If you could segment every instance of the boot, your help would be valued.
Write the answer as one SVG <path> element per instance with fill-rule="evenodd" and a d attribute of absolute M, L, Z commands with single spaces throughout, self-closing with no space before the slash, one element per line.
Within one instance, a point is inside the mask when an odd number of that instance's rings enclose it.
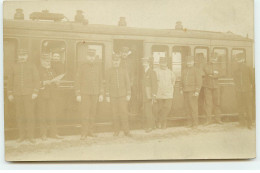
<path fill-rule="evenodd" d="M 17 140 L 18 143 L 20 143 L 24 141 L 26 139 L 23 137 L 19 137 Z"/>
<path fill-rule="evenodd" d="M 114 137 L 119 136 L 119 132 L 114 132 L 113 136 L 116 136 Z"/>
<path fill-rule="evenodd" d="M 133 137 L 132 136 L 130 132 L 125 132 L 125 136 L 129 137 Z"/>
<path fill-rule="evenodd" d="M 42 141 L 46 141 L 47 139 L 46 135 L 44 135 L 41 137 Z"/>
<path fill-rule="evenodd" d="M 35 139 L 31 138 L 29 138 L 28 141 L 33 144 L 35 144 Z"/>
<path fill-rule="evenodd" d="M 86 140 L 87 139 L 87 135 L 81 135 L 80 141 L 81 140 Z"/>

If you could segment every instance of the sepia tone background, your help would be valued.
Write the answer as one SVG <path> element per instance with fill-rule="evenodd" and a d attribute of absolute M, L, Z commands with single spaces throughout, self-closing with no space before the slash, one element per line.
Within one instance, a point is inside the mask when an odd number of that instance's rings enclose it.
<path fill-rule="evenodd" d="M 253 1 L 235 1 L 209 1 L 195 1 L 180 1 L 145 1 L 141 3 L 136 1 L 132 2 L 112 1 L 108 2 L 100 1 L 91 1 L 87 2 L 79 1 L 75 2 L 10 2 L 10 4 L 5 4 L 4 9 L 4 18 L 8 19 L 12 19 L 15 9 L 19 7 L 24 9 L 25 18 L 26 20 L 31 12 L 47 9 L 51 12 L 57 12 L 62 13 L 72 21 L 77 9 L 83 10 L 90 24 L 101 24 L 116 25 L 120 16 L 126 17 L 128 26 L 150 28 L 174 28 L 175 22 L 181 20 L 185 28 L 197 30 L 224 32 L 230 32 L 241 35 L 245 37 L 253 38 L 253 17 L 252 10 L 247 10 L 253 8 Z M 108 139 L 106 135 L 101 137 L 102 148 L 88 148 L 91 157 L 83 155 L 77 155 L 73 157 L 68 144 L 63 151 L 56 151 L 48 155 L 42 157 L 38 157 L 38 153 L 31 152 L 29 148 L 25 148 L 23 155 L 17 156 L 16 159 L 49 160 L 52 158 L 55 160 L 61 160 L 65 156 L 57 157 L 60 152 L 65 153 L 66 157 L 74 160 L 89 159 L 100 160 L 104 159 L 106 160 L 119 158 L 122 159 L 168 159 L 192 158 L 199 155 L 202 158 L 208 158 L 208 153 L 213 157 L 221 158 L 222 157 L 227 158 L 231 157 L 229 151 L 233 149 L 232 157 L 243 157 L 246 155 L 254 155 L 254 141 L 254 132 L 249 135 L 245 132 L 237 131 L 232 131 L 232 126 L 229 125 L 223 128 L 219 127 L 214 127 L 208 131 L 211 132 L 221 131 L 213 137 L 208 134 L 200 138 L 196 138 L 198 141 L 208 139 L 208 146 L 212 146 L 206 149 L 194 150 L 192 154 L 187 152 L 185 147 L 181 149 L 179 153 L 174 156 L 171 155 L 176 151 L 171 146 L 175 144 L 180 147 L 183 143 L 188 144 L 193 142 L 194 138 L 178 142 L 169 140 L 166 138 L 174 138 L 182 134 L 187 134 L 195 137 L 197 135 L 192 132 L 185 129 L 177 129 L 164 134 L 158 133 L 147 138 L 141 135 L 134 139 L 137 141 L 128 140 L 126 141 L 120 139 L 115 141 Z M 219 142 L 220 135 L 222 140 L 229 140 L 229 135 L 223 137 L 223 133 L 227 130 L 231 130 L 233 134 L 234 140 L 240 138 L 237 142 L 246 147 L 253 149 L 249 153 L 246 149 L 239 153 L 236 152 L 242 148 L 235 148 L 231 145 L 223 151 L 219 152 L 223 147 L 216 149 L 215 142 Z M 146 139 L 150 139 L 165 136 L 166 139 L 164 147 L 172 149 L 168 150 L 161 149 L 159 144 L 158 147 L 155 141 L 150 141 L 149 145 L 155 146 L 147 149 L 149 150 L 142 150 L 146 147 L 147 143 L 143 143 L 141 148 L 138 143 Z M 121 142 L 125 142 L 133 145 L 123 147 L 134 148 L 134 152 L 121 156 L 120 155 L 124 148 L 118 150 L 117 146 L 113 146 L 113 142 L 117 144 Z M 16 145 L 8 142 L 8 152 L 12 153 L 10 159 L 16 154 L 12 152 L 12 148 Z M 74 145 L 78 140 L 72 137 L 65 139 Z M 96 149 L 103 154 L 95 157 Z M 51 148 L 59 144 L 55 143 L 48 145 Z M 248 138 L 244 139 L 238 137 L 241 135 Z M 95 141 L 91 140 L 91 146 Z M 137 156 L 137 154 L 143 152 L 141 155 Z M 250 143 L 243 143 L 250 140 Z M 31 155 L 25 153 L 29 151 Z M 83 144 L 82 150 L 85 149 Z M 227 155 L 223 155 L 226 151 Z M 35 150 L 38 150 L 36 145 Z M 154 153 L 150 153 L 152 150 Z"/>
<path fill-rule="evenodd" d="M 69 0 L 65 1 L 61 0 L 53 1 L 42 1 L 40 0 L 15 2 L 10 0 L 7 0 L 8 3 L 4 4 L 3 13 L 3 17 L 7 19 L 12 19 L 16 8 L 20 8 L 24 9 L 25 19 L 29 19 L 29 14 L 36 11 L 41 11 L 47 9 L 51 12 L 58 13 L 62 13 L 72 21 L 73 21 L 76 10 L 81 9 L 84 13 L 85 17 L 88 19 L 90 24 L 99 24 L 116 25 L 120 16 L 126 17 L 128 25 L 132 27 L 151 28 L 165 29 L 174 28 L 176 21 L 182 21 L 185 28 L 197 30 L 201 30 L 222 32 L 226 32 L 230 31 L 236 34 L 244 36 L 248 34 L 249 38 L 254 38 L 254 15 L 253 10 L 254 0 L 186 0 L 182 1 L 176 0 L 141 0 L 143 1 L 135 0 L 130 1 L 118 0 L 111 0 L 107 1 L 101 0 L 77 1 Z"/>

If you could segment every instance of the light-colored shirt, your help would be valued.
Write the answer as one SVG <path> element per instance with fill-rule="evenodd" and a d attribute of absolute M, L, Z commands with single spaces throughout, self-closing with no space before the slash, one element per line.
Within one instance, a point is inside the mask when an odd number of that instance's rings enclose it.
<path fill-rule="evenodd" d="M 172 99 L 173 97 L 175 81 L 176 81 L 176 75 L 169 69 L 163 69 L 159 68 L 155 70 L 157 77 L 158 86 L 157 99 Z"/>

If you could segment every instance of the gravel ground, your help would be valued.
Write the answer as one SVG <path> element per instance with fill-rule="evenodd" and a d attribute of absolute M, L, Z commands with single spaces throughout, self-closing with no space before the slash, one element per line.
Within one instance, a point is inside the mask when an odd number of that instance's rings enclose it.
<path fill-rule="evenodd" d="M 143 130 L 135 130 L 131 132 L 133 136 L 131 137 L 125 137 L 122 132 L 119 137 L 113 137 L 113 133 L 99 133 L 97 137 L 88 137 L 85 141 L 81 141 L 79 135 L 71 136 L 66 136 L 63 140 L 49 139 L 43 142 L 39 139 L 36 139 L 36 143 L 32 144 L 26 141 L 19 143 L 15 141 L 5 141 L 5 157 L 7 161 L 43 161 L 66 160 L 143 160 L 174 159 L 217 159 L 254 158 L 256 150 L 255 137 L 255 128 L 250 130 L 246 128 L 239 127 L 237 123 L 226 123 L 222 125 L 213 124 L 208 126 L 199 126 L 199 128 L 195 130 L 187 127 L 172 127 L 164 130 L 158 129 L 146 134 Z"/>

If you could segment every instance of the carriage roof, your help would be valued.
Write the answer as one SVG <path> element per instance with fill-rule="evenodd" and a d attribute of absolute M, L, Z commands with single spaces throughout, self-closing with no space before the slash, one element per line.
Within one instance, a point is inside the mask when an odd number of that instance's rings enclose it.
<path fill-rule="evenodd" d="M 231 32 L 223 33 L 225 32 L 215 32 L 209 31 L 193 30 L 185 29 L 181 30 L 171 29 L 160 29 L 142 28 L 123 26 L 112 25 L 92 24 L 86 24 L 71 22 L 58 22 L 44 21 L 22 20 L 7 20 L 5 19 L 3 23 L 4 30 L 9 28 L 22 29 L 34 30 L 55 31 L 82 33 L 100 34 L 113 35 L 117 35 L 140 36 L 164 37 L 190 38 L 210 39 L 223 40 L 227 40 L 250 41 L 254 40 L 238 35 L 234 34 Z"/>

